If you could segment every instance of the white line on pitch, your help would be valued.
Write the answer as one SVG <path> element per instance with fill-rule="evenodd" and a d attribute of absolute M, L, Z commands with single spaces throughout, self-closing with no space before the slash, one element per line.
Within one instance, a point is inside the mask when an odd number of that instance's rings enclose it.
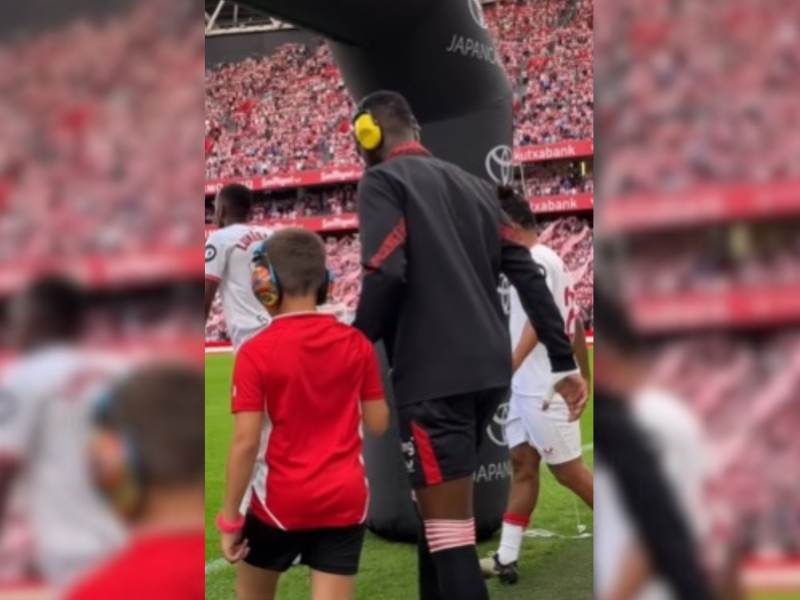
<path fill-rule="evenodd" d="M 205 565 L 205 575 L 215 574 L 225 568 L 228 564 L 223 558 L 219 558 L 210 562 Z"/>

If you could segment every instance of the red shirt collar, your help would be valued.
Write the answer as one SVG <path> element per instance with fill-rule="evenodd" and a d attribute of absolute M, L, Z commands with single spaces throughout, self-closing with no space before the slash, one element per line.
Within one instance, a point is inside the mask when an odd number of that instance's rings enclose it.
<path fill-rule="evenodd" d="M 401 144 L 395 147 L 390 153 L 387 160 L 391 160 L 400 156 L 410 155 L 427 156 L 432 156 L 432 153 L 418 142 L 413 141 Z"/>

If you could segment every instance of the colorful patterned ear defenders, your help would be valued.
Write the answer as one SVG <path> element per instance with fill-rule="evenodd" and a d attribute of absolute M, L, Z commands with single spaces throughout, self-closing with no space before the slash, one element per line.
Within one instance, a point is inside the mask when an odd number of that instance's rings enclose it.
<path fill-rule="evenodd" d="M 276 307 L 282 299 L 282 288 L 277 274 L 264 247 L 266 242 L 262 242 L 254 254 L 252 274 L 252 286 L 253 292 L 259 301 L 266 307 Z M 331 293 L 334 280 L 333 274 L 327 268 L 325 278 L 317 293 L 317 304 L 321 305 L 326 303 Z M 266 260 L 267 266 L 261 264 Z"/>

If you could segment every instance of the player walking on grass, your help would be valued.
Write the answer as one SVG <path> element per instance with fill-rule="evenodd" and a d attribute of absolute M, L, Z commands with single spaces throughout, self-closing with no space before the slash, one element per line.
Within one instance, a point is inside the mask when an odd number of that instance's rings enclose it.
<path fill-rule="evenodd" d="M 235 425 L 227 466 L 224 503 L 216 523 L 222 534 L 222 554 L 229 562 L 237 563 L 237 600 L 274 600 L 280 575 L 299 557 L 311 569 L 312 600 L 347 600 L 352 598 L 364 538 L 369 494 L 362 454 L 362 422 L 370 432 L 381 436 L 388 428 L 389 416 L 374 348 L 360 332 L 316 310 L 326 299 L 331 278 L 325 267 L 325 247 L 319 236 L 304 229 L 290 228 L 275 233 L 257 250 L 252 277 L 252 291 L 273 317 L 272 324 L 243 345 L 235 361 L 232 401 Z M 245 518 L 238 512 L 253 475 L 251 504 Z"/>
<path fill-rule="evenodd" d="M 540 463 L 543 459 L 559 482 L 580 497 L 589 507 L 593 506 L 593 474 L 583 463 L 580 424 L 570 416 L 567 404 L 558 394 L 550 398 L 552 370 L 546 351 L 538 342 L 536 332 L 525 313 L 516 290 L 511 290 L 511 338 L 514 343 L 512 393 L 506 429 L 513 469 L 513 480 L 499 548 L 492 558 L 480 561 L 485 576 L 496 576 L 504 583 L 515 584 L 518 578 L 517 564 L 525 531 L 538 500 Z M 502 208 L 511 219 L 519 237 L 530 250 L 533 259 L 544 269 L 545 278 L 567 327 L 567 332 L 573 339 L 573 347 L 582 375 L 590 388 L 589 358 L 584 329 L 575 305 L 571 279 L 562 261 L 555 252 L 538 242 L 535 217 L 528 202 L 509 188 L 500 188 L 499 195 Z"/>
<path fill-rule="evenodd" d="M 373 341 L 384 340 L 393 369 L 392 377 L 400 422 L 401 438 L 424 529 L 419 536 L 420 600 L 488 600 L 488 593 L 477 556 L 473 504 L 473 476 L 488 421 L 507 395 L 512 375 L 509 334 L 498 290 L 501 271 L 519 289 L 520 299 L 547 350 L 554 373 L 552 384 L 565 398 L 574 419 L 581 414 L 587 399 L 587 388 L 577 369 L 565 325 L 541 272 L 502 213 L 493 185 L 435 157 L 420 144 L 420 128 L 406 100 L 395 92 L 376 92 L 361 101 L 353 121 L 354 138 L 368 168 L 360 183 L 358 196 L 364 278 L 355 324 Z"/>
<path fill-rule="evenodd" d="M 89 455 L 96 483 L 101 488 L 130 529 L 131 539 L 126 548 L 83 580 L 66 596 L 66 600 L 200 600 L 205 597 L 204 574 L 205 541 L 204 438 L 204 415 L 202 407 L 205 390 L 203 372 L 191 367 L 178 365 L 145 367 L 132 374 L 101 401 L 95 413 L 94 439 Z"/>
<path fill-rule="evenodd" d="M 223 311 L 235 352 L 248 339 L 257 333 L 269 323 L 269 315 L 253 296 L 250 286 L 250 273 L 254 250 L 270 235 L 268 229 L 248 223 L 252 205 L 252 191 L 241 184 L 231 184 L 222 188 L 216 197 L 214 222 L 218 229 L 209 236 L 205 248 L 205 318 L 207 322 L 216 293 L 220 292 Z"/>

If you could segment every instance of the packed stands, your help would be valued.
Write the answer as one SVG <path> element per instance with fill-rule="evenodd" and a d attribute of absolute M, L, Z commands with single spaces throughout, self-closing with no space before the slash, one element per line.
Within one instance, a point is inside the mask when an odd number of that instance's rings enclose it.
<path fill-rule="evenodd" d="M 561 161 L 543 162 L 524 166 L 524 190 L 526 195 L 538 197 L 571 195 L 585 193 L 593 193 L 594 188 L 593 175 L 587 168 L 587 161 L 581 162 L 565 160 Z"/>
<path fill-rule="evenodd" d="M 796 181 L 800 176 L 800 139 L 788 124 L 798 122 L 800 107 L 796 100 L 800 90 L 800 79 L 797 75 L 800 8 L 796 3 L 780 2 L 763 5 L 742 0 L 722 4 L 701 2 L 691 7 L 670 7 L 668 2 L 600 2 L 598 8 L 606 17 L 596 33 L 598 62 L 616 71 L 598 74 L 616 82 L 612 93 L 605 96 L 598 108 L 608 126 L 602 135 L 612 150 L 605 159 L 604 190 L 609 196 L 635 195 L 655 191 L 688 192 L 700 184 L 770 183 L 783 180 Z M 630 42 L 627 52 L 614 51 L 621 39 Z"/>
<path fill-rule="evenodd" d="M 312 48 L 299 44 L 287 44 L 270 56 L 249 59 L 206 72 L 206 179 L 227 178 L 258 174 L 316 169 L 328 164 L 356 164 L 357 159 L 349 134 L 349 119 L 352 113 L 352 104 L 326 45 L 322 44 Z"/>
<path fill-rule="evenodd" d="M 800 220 L 795 219 L 782 222 L 725 225 L 699 229 L 695 228 L 666 232 L 659 235 L 648 234 L 632 235 L 629 241 L 630 257 L 626 262 L 627 276 L 624 282 L 630 294 L 655 294 L 662 295 L 694 291 L 715 291 L 735 289 L 748 289 L 761 286 L 800 284 Z"/>
<path fill-rule="evenodd" d="M 301 193 L 288 194 L 288 198 L 257 196 L 252 219 L 256 221 L 285 218 L 292 219 L 300 217 L 351 214 L 356 212 L 355 195 L 355 187 L 350 185 L 326 189 L 322 191 L 308 190 Z"/>
<path fill-rule="evenodd" d="M 159 248 L 201 244 L 195 223 L 197 190 L 202 184 L 193 160 L 199 160 L 197 144 L 199 121 L 196 98 L 186 89 L 197 89 L 204 50 L 203 38 L 183 12 L 168 13 L 148 1 L 122 22 L 82 22 L 0 49 L 0 137 L 4 141 L 0 157 L 0 204 L 4 213 L 0 225 L 0 270 L 55 257 L 66 261 L 91 255 L 151 252 Z M 33 65 L 38 65 L 37 76 L 31 76 Z"/>
<path fill-rule="evenodd" d="M 200 131 L 199 107 L 192 90 L 201 84 L 204 42 L 191 17 L 176 5 L 169 11 L 160 3 L 144 2 L 122 19 L 84 20 L 0 48 L 0 164 L 0 359 L 7 345 L 8 327 L 3 327 L 6 298 L 35 273 L 56 271 L 70 274 L 97 290 L 91 328 L 95 340 L 113 344 L 164 334 L 169 327 L 175 336 L 200 338 L 200 325 L 190 306 L 200 300 L 196 287 L 193 300 L 175 280 L 190 281 L 201 241 L 197 223 L 197 190 L 203 185 L 195 162 L 201 158 L 196 144 Z M 201 285 L 199 269 L 194 275 L 195 286 Z"/>
<path fill-rule="evenodd" d="M 323 43 L 314 47 L 288 43 L 269 56 L 253 58 L 206 71 L 205 129 L 206 179 L 210 180 L 318 169 L 324 166 L 358 164 L 349 131 L 352 104 L 328 48 Z M 513 89 L 517 146 L 549 144 L 565 140 L 585 140 L 593 137 L 592 6 L 589 0 L 570 2 L 548 0 L 534 5 L 526 2 L 504 1 L 486 7 L 485 14 Z"/>
<path fill-rule="evenodd" d="M 500 2 L 486 7 L 485 15 L 514 92 L 515 145 L 549 144 L 568 139 L 588 139 L 593 137 L 594 114 L 593 61 L 593 9 L 591 0 L 565 1 L 547 0 L 540 2 Z"/>
<path fill-rule="evenodd" d="M 195 95 L 187 92 L 201 83 L 204 42 L 191 17 L 177 5 L 171 10 L 156 2 L 143 2 L 122 19 L 83 20 L 0 48 L 0 163 L 0 359 L 7 344 L 8 327 L 4 327 L 5 299 L 36 272 L 68 272 L 96 290 L 91 328 L 96 341 L 117 342 L 162 334 L 168 326 L 178 335 L 199 337 L 200 325 L 190 306 L 199 301 L 199 287 L 188 293 L 173 280 L 191 281 L 190 266 L 202 242 L 197 225 L 196 191 L 203 184 L 196 168 L 200 113 Z M 200 286 L 199 270 L 193 280 Z"/>

